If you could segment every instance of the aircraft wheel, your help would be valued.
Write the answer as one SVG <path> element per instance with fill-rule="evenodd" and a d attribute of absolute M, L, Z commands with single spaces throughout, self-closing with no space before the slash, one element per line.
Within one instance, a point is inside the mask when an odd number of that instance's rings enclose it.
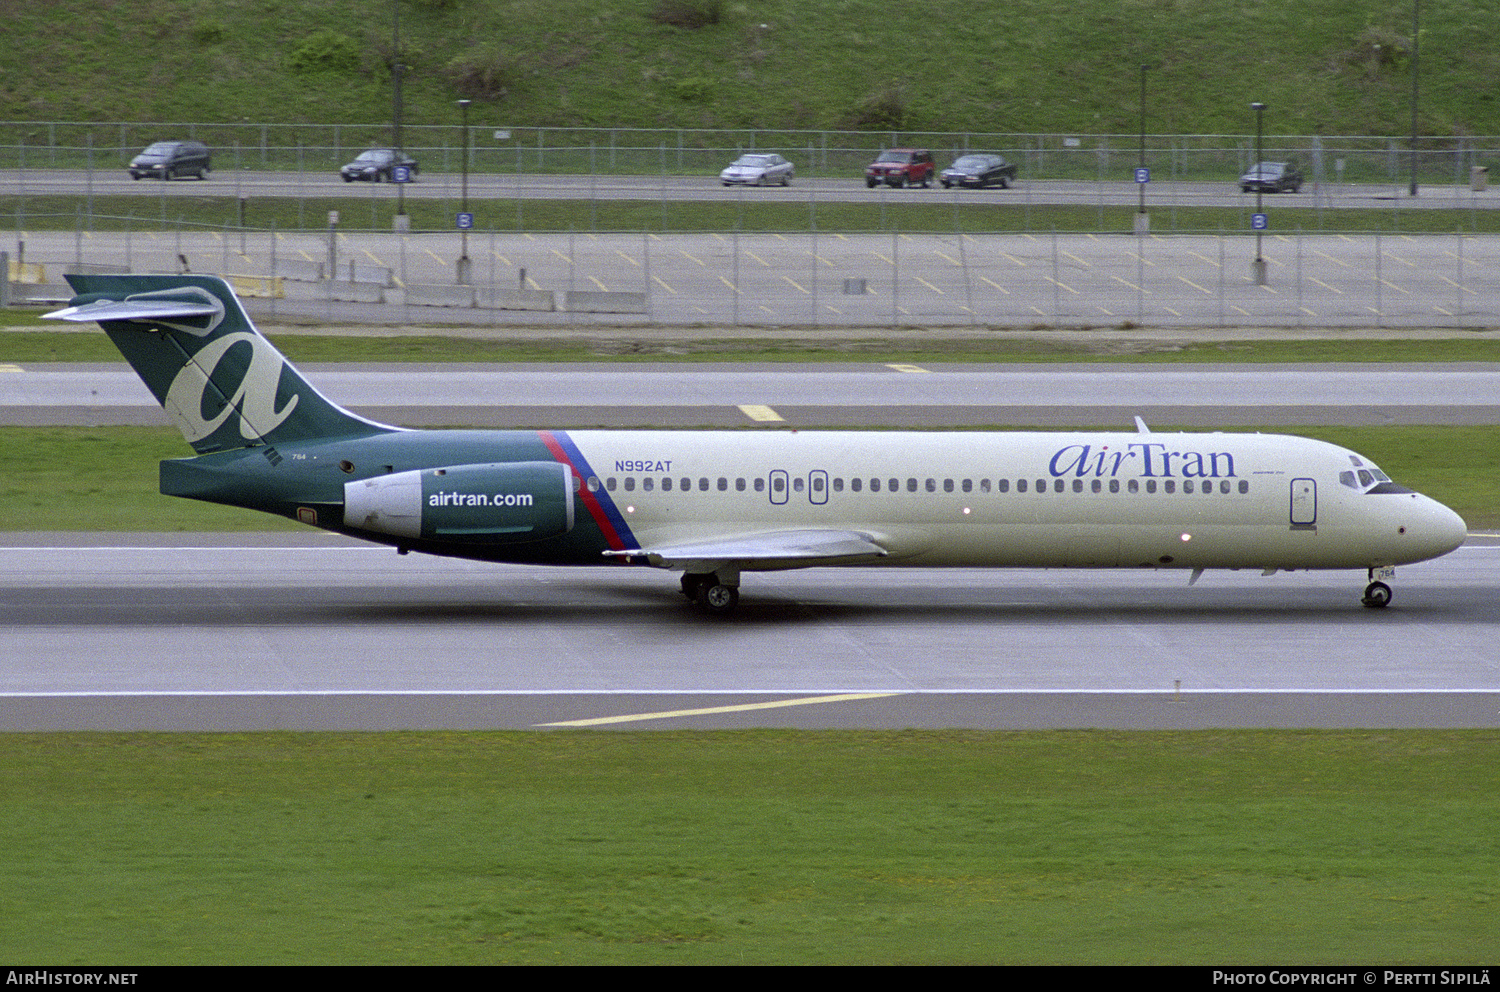
<path fill-rule="evenodd" d="M 1393 595 L 1392 588 L 1385 583 L 1377 581 L 1369 584 L 1366 588 L 1361 602 L 1365 607 L 1375 609 L 1384 608 L 1389 605 Z"/>
<path fill-rule="evenodd" d="M 739 596 L 737 587 L 722 584 L 710 576 L 701 586 L 697 600 L 699 605 L 712 615 L 725 616 L 732 612 L 737 605 Z"/>
<path fill-rule="evenodd" d="M 694 602 L 699 600 L 703 586 L 711 580 L 711 576 L 699 573 L 692 573 L 684 572 L 681 579 L 681 591 L 685 597 Z"/>

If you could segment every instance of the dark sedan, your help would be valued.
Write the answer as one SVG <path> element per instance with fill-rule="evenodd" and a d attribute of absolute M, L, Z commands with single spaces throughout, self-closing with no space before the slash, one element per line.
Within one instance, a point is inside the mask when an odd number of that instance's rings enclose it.
<path fill-rule="evenodd" d="M 1241 191 L 1246 193 L 1259 190 L 1263 192 L 1299 192 L 1304 180 L 1303 175 L 1294 163 L 1286 162 L 1262 162 L 1254 165 L 1239 179 Z"/>
<path fill-rule="evenodd" d="M 416 161 L 404 153 L 399 153 L 390 149 L 371 149 L 362 153 L 353 161 L 343 166 L 339 172 L 345 183 L 358 180 L 375 182 L 386 181 L 393 181 L 393 170 L 398 166 L 406 166 L 413 178 L 419 173 L 419 167 Z"/>
<path fill-rule="evenodd" d="M 979 188 L 996 185 L 1003 189 L 1008 188 L 1017 176 L 1017 165 L 1006 161 L 1002 156 L 987 154 L 970 154 L 959 158 L 941 174 L 941 183 L 946 189 L 956 185 L 967 188 Z"/>

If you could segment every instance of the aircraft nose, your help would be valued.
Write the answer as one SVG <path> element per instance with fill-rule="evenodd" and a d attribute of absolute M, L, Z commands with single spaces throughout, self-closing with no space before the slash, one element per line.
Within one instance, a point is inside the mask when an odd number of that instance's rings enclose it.
<path fill-rule="evenodd" d="M 1419 496 L 1413 522 L 1408 525 L 1408 532 L 1425 558 L 1437 557 L 1453 551 L 1464 543 L 1468 535 L 1466 523 L 1461 516 L 1442 503 L 1424 496 Z"/>

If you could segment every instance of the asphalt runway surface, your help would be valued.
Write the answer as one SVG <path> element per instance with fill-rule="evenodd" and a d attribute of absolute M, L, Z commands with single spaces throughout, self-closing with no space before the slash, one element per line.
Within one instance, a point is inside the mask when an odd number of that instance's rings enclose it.
<path fill-rule="evenodd" d="M 1500 543 L 1477 539 L 1444 559 L 1400 569 L 1392 608 L 1372 612 L 1357 603 L 1364 576 L 1351 573 L 1209 573 L 1192 588 L 1181 572 L 835 569 L 747 576 L 740 611 L 728 622 L 707 618 L 679 595 L 673 574 L 642 568 L 551 569 L 486 565 L 417 556 L 312 533 L 272 535 L 8 535 L 0 559 L 0 729 L 339 729 L 596 727 L 606 729 L 774 727 L 1493 727 L 1500 723 L 1500 645 L 1496 644 Z"/>
<path fill-rule="evenodd" d="M 1203 427 L 1297 425 L 1500 424 L 1500 366 L 1484 364 L 1444 365 L 1000 365 L 852 363 L 810 366 L 696 363 L 625 365 L 444 365 L 308 366 L 302 370 L 325 395 L 367 417 L 400 426 L 555 427 L 733 427 L 754 425 L 817 428 L 877 426 L 932 428 L 989 425 L 1050 427 L 1109 426 L 1132 429 L 1136 415 L 1149 423 Z M 27 364 L 0 365 L 0 425 L 167 424 L 166 416 L 139 379 L 124 364 Z"/>

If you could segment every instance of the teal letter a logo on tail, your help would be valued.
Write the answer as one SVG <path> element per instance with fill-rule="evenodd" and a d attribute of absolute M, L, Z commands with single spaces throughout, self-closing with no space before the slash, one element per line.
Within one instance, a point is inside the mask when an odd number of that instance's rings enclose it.
<path fill-rule="evenodd" d="M 128 360 L 190 444 L 200 453 L 257 445 L 342 436 L 360 436 L 393 430 L 351 414 L 319 394 L 253 325 L 227 283 L 216 277 L 195 275 L 67 275 L 77 295 L 68 308 L 45 316 L 70 321 L 97 321 Z"/>

